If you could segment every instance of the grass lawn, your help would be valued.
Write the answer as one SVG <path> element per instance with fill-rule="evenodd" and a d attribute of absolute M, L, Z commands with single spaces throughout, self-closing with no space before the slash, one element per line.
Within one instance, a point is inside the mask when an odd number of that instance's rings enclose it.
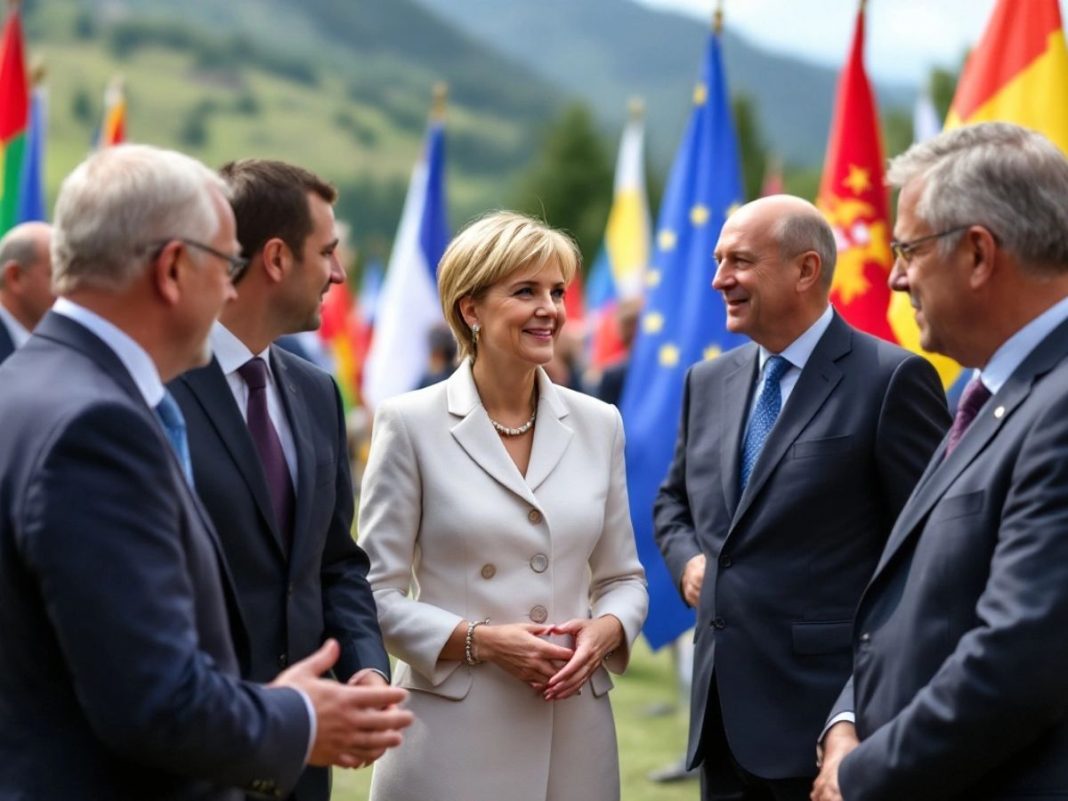
<path fill-rule="evenodd" d="M 687 715 L 682 709 L 665 716 L 648 717 L 645 711 L 656 705 L 677 704 L 673 664 L 667 649 L 653 655 L 641 640 L 635 649 L 630 668 L 624 677 L 614 677 L 616 686 L 611 695 L 615 714 L 620 750 L 623 801 L 695 801 L 698 797 L 698 783 L 694 781 L 671 784 L 653 784 L 646 779 L 646 774 L 679 758 L 685 746 Z M 371 770 L 349 771 L 335 770 L 333 800 L 338 801 L 366 801 Z M 472 801 L 507 801 L 507 799 L 472 799 Z"/>

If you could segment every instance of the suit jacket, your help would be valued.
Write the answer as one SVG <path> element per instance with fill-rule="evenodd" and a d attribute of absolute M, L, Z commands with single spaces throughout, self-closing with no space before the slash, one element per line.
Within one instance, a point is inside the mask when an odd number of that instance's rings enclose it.
<path fill-rule="evenodd" d="M 0 368 L 0 418 L 6 422 L 0 445 L 0 640 L 0 799 L 240 799 L 228 785 L 280 797 L 290 790 L 301 772 L 310 733 L 306 706 L 297 691 L 267 688 L 240 682 L 227 611 L 233 592 L 214 530 L 188 485 L 158 421 L 120 361 L 106 345 L 78 323 L 49 312 L 30 341 Z"/>
<path fill-rule="evenodd" d="M 0 363 L 3 363 L 15 350 L 15 346 L 9 331 L 2 321 L 0 321 Z"/>
<path fill-rule="evenodd" d="M 926 360 L 855 330 L 835 315 L 807 362 L 754 467 L 744 492 L 739 496 L 740 449 L 758 367 L 758 347 L 751 343 L 691 369 L 686 379 L 681 426 L 674 459 L 655 505 L 655 536 L 669 568 L 678 583 L 690 558 L 705 553 L 707 567 L 698 607 L 688 760 L 697 765 L 708 755 L 700 750 L 710 692 L 718 692 L 724 731 L 735 759 L 750 772 L 769 779 L 815 775 L 814 743 L 830 706 L 851 669 L 850 633 L 855 605 L 876 563 L 895 518 L 950 421 L 938 377 Z"/>
<path fill-rule="evenodd" d="M 1068 483 L 1068 321 L 1048 336 L 1026 359 L 980 413 L 948 459 L 941 446 L 899 518 L 858 609 L 854 640 L 854 678 L 838 704 L 855 710 L 861 745 L 840 766 L 840 784 L 848 801 L 954 799 L 1068 798 Z"/>
<path fill-rule="evenodd" d="M 596 400 L 553 384 L 538 370 L 539 401 L 530 464 L 522 476 L 491 426 L 466 361 L 446 381 L 383 403 L 376 414 L 370 456 L 361 494 L 360 533 L 372 561 L 371 580 L 388 649 L 397 657 L 396 683 L 413 691 L 409 701 L 419 730 L 376 763 L 371 797 L 391 801 L 507 798 L 511 801 L 547 798 L 547 787 L 567 786 L 564 796 L 594 801 L 618 796 L 619 774 L 614 732 L 607 694 L 612 685 L 605 668 L 598 669 L 581 695 L 550 704 L 496 665 L 437 661 L 441 650 L 460 621 L 489 619 L 493 623 L 560 623 L 570 619 L 613 614 L 622 622 L 627 644 L 605 662 L 608 669 L 622 672 L 647 610 L 647 594 L 630 523 L 623 458 L 623 431 L 618 411 Z"/>
<path fill-rule="evenodd" d="M 241 654 L 243 676 L 256 681 L 268 681 L 286 666 L 313 653 L 327 637 L 336 637 L 342 648 L 335 672 L 342 682 L 364 667 L 373 667 L 389 677 L 389 664 L 378 625 L 375 605 L 367 579 L 368 559 L 352 538 L 353 494 L 341 401 L 334 381 L 323 371 L 282 348 L 272 347 L 269 356 L 283 407 L 293 434 L 297 460 L 296 502 L 291 554 L 276 524 L 260 457 L 218 362 L 185 374 L 172 382 L 171 389 L 186 417 L 196 488 L 215 525 L 237 588 L 237 599 L 250 647 Z M 302 801 L 329 798 L 329 775 L 325 769 L 309 768 L 295 795 Z"/>

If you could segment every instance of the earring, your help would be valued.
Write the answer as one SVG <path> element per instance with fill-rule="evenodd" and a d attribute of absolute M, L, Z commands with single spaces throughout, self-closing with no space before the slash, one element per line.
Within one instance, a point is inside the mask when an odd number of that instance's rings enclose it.
<path fill-rule="evenodd" d="M 477 346 L 481 327 L 479 323 L 476 323 L 471 326 L 472 337 L 472 341 L 475 346 Z"/>

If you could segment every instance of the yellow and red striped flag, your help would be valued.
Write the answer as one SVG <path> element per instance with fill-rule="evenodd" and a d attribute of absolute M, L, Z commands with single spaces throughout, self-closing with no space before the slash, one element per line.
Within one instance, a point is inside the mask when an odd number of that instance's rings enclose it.
<path fill-rule="evenodd" d="M 1068 155 L 1068 53 L 1058 0 L 998 0 L 984 33 L 965 65 L 945 125 L 946 129 L 979 122 L 998 120 L 1012 122 L 1042 132 Z M 889 312 L 891 325 L 900 344 L 920 353 L 918 331 L 907 295 L 896 293 Z M 960 375 L 961 367 L 947 358 L 926 355 L 933 361 L 947 387 Z"/>
<path fill-rule="evenodd" d="M 29 115 L 29 89 L 25 63 L 22 30 L 17 4 L 7 17 L 0 46 L 0 171 L 0 234 L 4 233 L 17 222 L 20 188 Z"/>

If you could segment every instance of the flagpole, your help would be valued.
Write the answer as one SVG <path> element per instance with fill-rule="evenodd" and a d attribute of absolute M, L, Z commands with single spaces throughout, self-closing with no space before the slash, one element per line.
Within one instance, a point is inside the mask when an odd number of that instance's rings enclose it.
<path fill-rule="evenodd" d="M 430 122 L 444 122 L 447 104 L 448 92 L 448 86 L 446 82 L 436 82 L 433 87 L 433 96 L 430 115 Z"/>
<path fill-rule="evenodd" d="M 712 31 L 717 37 L 721 34 L 723 29 L 724 7 L 724 0 L 719 0 L 713 13 L 712 26 Z"/>

